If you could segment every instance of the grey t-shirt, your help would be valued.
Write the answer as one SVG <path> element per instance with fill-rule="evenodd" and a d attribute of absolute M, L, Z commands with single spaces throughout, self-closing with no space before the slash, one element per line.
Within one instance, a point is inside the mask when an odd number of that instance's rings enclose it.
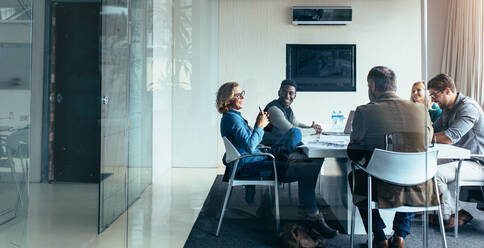
<path fill-rule="evenodd" d="M 303 134 L 304 135 L 314 131 L 314 129 L 309 125 L 300 122 L 294 117 L 292 122 L 288 121 L 283 113 L 277 106 L 273 106 L 269 108 L 268 107 L 267 111 L 269 115 L 269 120 L 273 127 L 271 131 L 265 131 L 263 138 L 262 144 L 272 146 L 276 142 L 290 129 L 295 127 L 300 129 Z"/>
<path fill-rule="evenodd" d="M 435 133 L 442 132 L 450 139 L 453 144 L 459 147 L 465 148 L 470 150 L 472 154 L 484 154 L 484 114 L 481 108 L 477 102 L 471 98 L 466 96 L 459 92 L 458 93 L 457 98 L 452 109 L 443 109 L 442 114 L 433 125 Z M 484 161 L 484 158 L 479 160 Z"/>

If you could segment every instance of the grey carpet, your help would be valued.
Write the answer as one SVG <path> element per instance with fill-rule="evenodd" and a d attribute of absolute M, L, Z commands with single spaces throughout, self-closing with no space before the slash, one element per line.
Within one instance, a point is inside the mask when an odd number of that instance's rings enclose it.
<path fill-rule="evenodd" d="M 217 176 L 208 196 L 185 244 L 185 248 L 201 247 L 208 247 L 212 248 L 219 247 L 278 247 L 278 237 L 275 231 L 275 222 L 274 217 L 270 216 L 263 217 L 257 216 L 256 211 L 262 200 L 268 198 L 263 196 L 264 187 L 259 186 L 256 191 L 256 201 L 252 204 L 247 204 L 244 199 L 244 187 L 235 187 L 228 207 L 233 209 L 225 214 L 219 237 L 215 236 L 219 216 L 227 188 L 227 183 L 221 181 L 221 176 Z M 452 232 L 447 232 L 447 238 L 448 246 L 463 248 L 471 247 L 484 248 L 484 213 L 475 208 L 476 203 L 462 203 L 462 206 L 475 217 L 472 221 L 459 229 L 459 239 L 455 239 Z M 297 210 L 297 183 L 291 183 L 292 203 L 288 196 L 288 188 L 286 183 L 284 189 L 280 188 L 281 226 L 288 222 L 295 222 L 303 225 L 308 224 L 303 221 Z M 406 247 L 422 247 L 422 221 L 421 217 L 415 217 L 412 226 L 412 233 L 406 238 Z M 432 226 L 428 228 L 429 247 L 442 247 L 439 229 Z M 349 247 L 349 235 L 341 234 L 335 238 L 328 240 L 329 247 Z M 319 205 L 330 225 L 341 230 L 325 203 L 320 200 Z M 355 241 L 356 247 L 365 247 L 366 235 L 355 235 Z"/>

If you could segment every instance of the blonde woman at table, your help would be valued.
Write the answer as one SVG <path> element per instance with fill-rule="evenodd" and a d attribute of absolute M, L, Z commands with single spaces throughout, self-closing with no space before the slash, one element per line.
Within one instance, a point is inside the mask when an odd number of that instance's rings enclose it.
<path fill-rule="evenodd" d="M 242 155 L 246 154 L 263 153 L 256 147 L 261 143 L 264 133 L 263 129 L 269 124 L 268 113 L 260 111 L 257 116 L 254 128 L 248 125 L 248 123 L 242 116 L 240 110 L 244 107 L 245 93 L 241 88 L 237 82 L 229 82 L 222 85 L 217 92 L 216 107 L 218 111 L 222 116 L 220 126 L 221 136 L 227 138 Z M 280 182 L 294 181 L 298 181 L 299 199 L 301 205 L 309 219 L 312 220 L 312 227 L 324 237 L 329 238 L 336 236 L 338 232 L 327 225 L 317 206 L 315 190 L 317 175 L 305 176 L 286 175 L 286 170 L 288 166 L 287 161 L 276 161 L 277 171 Z M 272 160 L 261 156 L 256 157 L 247 157 L 240 160 L 236 173 L 236 177 L 251 178 L 269 177 L 273 174 L 272 167 Z M 224 177 L 224 181 L 228 181 L 231 170 L 230 164 L 226 163 L 224 154 L 223 162 L 226 166 Z M 253 201 L 253 188 L 246 188 L 246 201 Z M 269 151 L 275 155 L 273 151 Z"/>
<path fill-rule="evenodd" d="M 413 84 L 411 94 L 410 100 L 413 102 L 418 102 L 423 104 L 427 107 L 432 123 L 436 121 L 440 116 L 442 112 L 442 111 L 437 104 L 432 102 L 430 97 L 428 93 L 425 88 L 424 82 L 422 81 L 418 81 Z"/>

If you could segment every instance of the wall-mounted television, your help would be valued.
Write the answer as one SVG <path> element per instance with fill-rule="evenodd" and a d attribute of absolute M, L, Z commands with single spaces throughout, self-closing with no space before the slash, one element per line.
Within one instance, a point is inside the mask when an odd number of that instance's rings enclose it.
<path fill-rule="evenodd" d="M 356 91 L 356 44 L 334 44 L 328 45 L 324 44 L 287 44 L 286 49 L 286 78 L 295 80 L 298 86 L 297 91 Z"/>

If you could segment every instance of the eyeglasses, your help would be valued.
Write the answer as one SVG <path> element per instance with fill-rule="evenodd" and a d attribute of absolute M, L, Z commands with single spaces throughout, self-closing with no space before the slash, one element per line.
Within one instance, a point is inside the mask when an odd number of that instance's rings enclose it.
<path fill-rule="evenodd" d="M 437 91 L 436 92 L 432 92 L 430 93 L 429 91 L 429 96 L 433 99 L 435 99 L 443 92 Z"/>
<path fill-rule="evenodd" d="M 234 94 L 234 97 L 240 99 L 245 97 L 245 90 L 243 90 L 239 93 Z"/>

